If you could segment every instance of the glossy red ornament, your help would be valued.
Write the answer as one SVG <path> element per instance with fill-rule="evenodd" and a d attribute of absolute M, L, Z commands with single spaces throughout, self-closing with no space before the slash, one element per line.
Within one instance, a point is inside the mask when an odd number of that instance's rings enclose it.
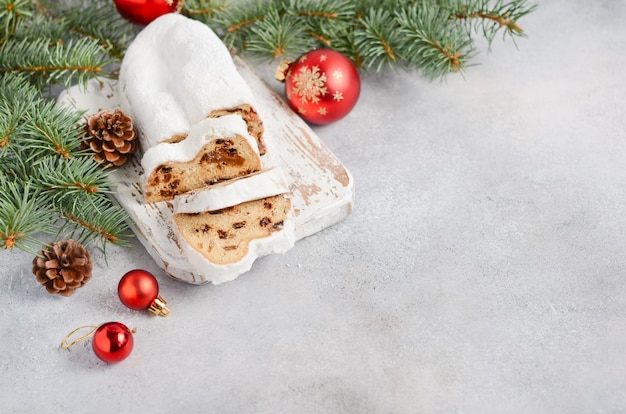
<path fill-rule="evenodd" d="M 117 363 L 127 358 L 130 354 L 134 345 L 134 340 L 133 335 L 127 326 L 119 322 L 108 322 L 99 326 L 93 335 L 92 342 L 92 347 L 95 354 L 102 360 L 108 363 Z"/>
<path fill-rule="evenodd" d="M 131 22 L 140 26 L 145 26 L 157 18 L 164 14 L 175 12 L 180 12 L 183 6 L 184 0 L 113 0 L 116 7 L 120 15 Z"/>
<path fill-rule="evenodd" d="M 159 286 L 157 280 L 150 272 L 140 269 L 136 269 L 128 272 L 121 278 L 118 284 L 118 295 L 122 303 L 129 308 L 136 310 L 148 309 L 155 314 L 162 316 L 167 316 L 170 312 L 166 305 L 166 301 L 159 295 Z"/>
<path fill-rule="evenodd" d="M 285 81 L 285 93 L 290 107 L 302 117 L 305 121 L 316 124 L 329 124 L 346 116 L 354 107 L 360 94 L 360 77 L 353 63 L 345 56 L 339 52 L 329 49 L 318 49 L 302 55 L 295 62 L 284 62 L 277 72 L 277 79 Z"/>

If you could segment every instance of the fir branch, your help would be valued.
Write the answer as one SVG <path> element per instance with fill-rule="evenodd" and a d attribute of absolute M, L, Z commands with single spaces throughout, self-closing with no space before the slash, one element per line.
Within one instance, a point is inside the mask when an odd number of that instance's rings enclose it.
<path fill-rule="evenodd" d="M 0 75 L 0 98 L 9 104 L 14 105 L 18 105 L 21 103 L 29 105 L 34 105 L 40 100 L 39 96 L 40 92 L 34 85 L 30 84 L 26 78 L 22 76 L 14 75 L 10 76 L 6 75 Z"/>
<path fill-rule="evenodd" d="M 68 30 L 66 25 L 61 21 L 55 21 L 37 13 L 32 19 L 20 19 L 11 37 L 11 39 L 15 41 L 28 39 L 31 41 L 44 38 L 48 40 L 49 45 L 53 46 L 58 42 L 62 42 L 69 39 L 67 35 Z"/>
<path fill-rule="evenodd" d="M 292 0 L 289 7 L 289 12 L 307 26 L 306 32 L 327 46 L 332 46 L 333 41 L 338 33 L 345 33 L 353 29 L 356 20 L 356 9 L 353 1 L 343 0 L 338 1 L 330 0 L 308 0 L 300 1 Z"/>
<path fill-rule="evenodd" d="M 128 213 L 120 207 L 115 207 L 107 196 L 110 191 L 109 170 L 97 164 L 92 158 L 79 150 L 84 134 L 82 114 L 72 109 L 58 106 L 52 101 L 43 99 L 35 86 L 27 82 L 23 76 L 5 74 L 0 76 L 0 131 L 6 131 L 8 144 L 0 151 L 0 191 L 4 198 L 0 198 L 0 243 L 4 243 L 6 247 L 16 247 L 30 252 L 35 244 L 44 244 L 34 236 L 39 233 L 52 234 L 51 227 L 57 230 L 57 235 L 66 230 L 78 235 L 84 243 L 96 241 L 123 243 L 125 238 L 122 233 L 127 230 Z M 7 125 L 13 128 L 9 131 Z"/>
<path fill-rule="evenodd" d="M 0 248 L 7 249 L 17 248 L 29 252 L 36 252 L 43 242 L 35 237 L 36 234 L 53 234 L 56 230 L 56 219 L 49 214 L 45 198 L 40 196 L 40 191 L 33 186 L 31 181 L 23 182 L 16 182 L 3 179 L 0 183 Z"/>
<path fill-rule="evenodd" d="M 440 78 L 451 72 L 459 72 L 463 70 L 467 61 L 474 53 L 471 40 L 461 33 L 462 28 L 449 24 L 449 13 L 438 7 L 420 7 L 416 5 L 409 8 L 396 12 L 396 16 L 399 27 L 399 33 L 408 45 L 402 53 L 402 59 L 407 62 L 409 66 L 420 69 L 425 76 L 431 79 Z"/>
<path fill-rule="evenodd" d="M 19 144 L 20 138 L 23 134 L 23 129 L 26 117 L 31 108 L 39 102 L 38 90 L 24 78 L 19 76 L 0 76 L 0 155 L 6 155 L 7 152 L 12 150 Z"/>
<path fill-rule="evenodd" d="M 138 27 L 121 18 L 112 1 L 104 0 L 74 0 L 69 7 L 65 7 L 58 2 L 42 4 L 39 5 L 51 19 L 61 23 L 78 38 L 85 38 L 90 39 L 98 43 L 102 50 L 115 60 L 121 60 L 130 41 L 138 32 Z"/>
<path fill-rule="evenodd" d="M 372 9 L 369 13 L 361 18 L 362 28 L 355 32 L 355 46 L 365 63 L 365 67 L 373 67 L 378 72 L 382 71 L 385 65 L 392 65 L 396 63 L 398 59 L 398 53 L 402 46 L 402 39 L 400 36 L 400 32 L 396 30 L 396 26 L 393 14 L 385 9 Z"/>
<path fill-rule="evenodd" d="M 13 112 L 7 101 L 0 101 L 0 155 L 4 154 L 8 151 L 16 136 L 19 136 L 19 128 L 21 124 L 21 119 L 24 113 L 17 111 Z"/>
<path fill-rule="evenodd" d="M 0 175 L 2 180 L 7 181 L 12 181 L 21 182 L 33 176 L 32 168 L 26 165 L 25 160 L 18 156 L 14 153 L 7 150 L 2 153 L 0 157 Z"/>
<path fill-rule="evenodd" d="M 518 37 L 525 37 L 525 34 L 518 22 L 521 18 L 535 10 L 538 5 L 530 5 L 526 0 L 505 2 L 504 0 L 499 0 L 494 3 L 487 0 L 474 0 L 466 3 L 461 1 L 457 2 L 451 6 L 450 18 L 465 21 L 469 32 L 473 31 L 477 33 L 481 33 L 486 40 L 491 43 L 499 30 L 504 28 L 503 36 Z"/>
<path fill-rule="evenodd" d="M 245 45 L 247 52 L 258 55 L 271 55 L 274 59 L 284 55 L 292 55 L 301 50 L 308 50 L 315 47 L 316 43 L 312 38 L 303 35 L 306 29 L 301 25 L 296 24 L 296 22 L 287 15 L 281 15 L 276 12 L 271 12 L 264 16 L 263 20 L 258 21 L 256 25 L 250 29 L 251 36 Z"/>
<path fill-rule="evenodd" d="M 216 16 L 216 23 L 218 31 L 222 32 L 223 37 L 223 41 L 228 47 L 238 49 L 244 49 L 244 44 L 250 34 L 250 30 L 256 23 L 264 20 L 266 13 L 266 4 L 260 0 L 235 8 L 229 8 Z M 218 29 L 221 25 L 221 30 Z M 189 17 L 196 17 L 192 15 Z"/>
<path fill-rule="evenodd" d="M 68 159 L 61 158 L 57 156 L 50 156 L 40 160 L 35 164 L 35 168 L 37 176 L 37 183 L 44 194 L 50 194 L 55 204 L 61 204 L 65 197 L 76 198 L 78 193 L 83 193 L 89 195 L 98 193 L 101 194 L 111 193 L 110 187 L 109 176 L 112 169 L 105 168 L 96 162 L 92 156 L 75 156 Z"/>
<path fill-rule="evenodd" d="M 212 25 L 213 22 L 219 14 L 228 10 L 225 0 L 185 0 L 181 13 L 187 16 L 203 22 L 208 25 Z"/>
<path fill-rule="evenodd" d="M 65 158 L 70 158 L 73 152 L 82 144 L 84 132 L 79 125 L 83 119 L 81 113 L 69 108 L 59 106 L 51 101 L 43 101 L 31 109 L 26 116 L 26 122 L 24 126 L 25 134 L 20 144 L 23 148 L 23 157 L 33 163 L 49 154 Z"/>
<path fill-rule="evenodd" d="M 333 49 L 338 51 L 348 57 L 354 62 L 355 66 L 359 70 L 363 68 L 363 60 L 357 47 L 355 40 L 354 31 L 351 31 L 343 37 L 335 39 L 330 45 Z"/>
<path fill-rule="evenodd" d="M 15 30 L 15 28 L 22 18 L 32 16 L 32 12 L 30 6 L 29 0 L 0 0 L 0 20 L 4 33 L 5 38 L 9 37 Z"/>
<path fill-rule="evenodd" d="M 99 44 L 91 39 L 83 39 L 66 43 L 58 42 L 51 46 L 48 39 L 43 38 L 32 41 L 28 39 L 18 40 L 9 39 L 0 46 L 0 74 L 27 74 L 33 83 L 41 85 L 60 82 L 67 86 L 76 81 L 84 85 L 92 76 L 107 75 L 104 68 L 112 61 L 103 58 Z"/>
<path fill-rule="evenodd" d="M 441 78 L 449 73 L 460 72 L 475 55 L 473 36 L 475 32 L 490 41 L 500 31 L 513 37 L 521 37 L 525 35 L 517 21 L 536 8 L 524 0 L 420 0 L 360 0 L 356 1 L 306 0 L 269 0 L 265 2 L 249 2 L 221 13 L 214 19 L 216 31 L 225 33 L 224 40 L 228 47 L 268 59 L 274 59 L 282 55 L 292 59 L 317 46 L 326 46 L 340 51 L 352 59 L 359 68 L 370 68 L 380 73 L 386 68 L 400 66 L 418 69 L 428 78 Z"/>
<path fill-rule="evenodd" d="M 68 233 L 73 238 L 85 245 L 99 241 L 104 245 L 108 242 L 118 245 L 128 245 L 129 236 L 126 232 L 130 221 L 128 214 L 122 207 L 112 204 L 108 197 L 96 196 L 79 193 L 75 199 L 69 198 L 64 198 L 58 207 L 63 217 L 67 219 L 66 225 L 59 230 Z"/>

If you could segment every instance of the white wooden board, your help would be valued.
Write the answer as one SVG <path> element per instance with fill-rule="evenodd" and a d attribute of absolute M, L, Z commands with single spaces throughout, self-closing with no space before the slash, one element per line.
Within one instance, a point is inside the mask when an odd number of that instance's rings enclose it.
<path fill-rule="evenodd" d="M 257 109 L 264 122 L 267 152 L 262 158 L 264 167 L 280 167 L 288 174 L 295 218 L 296 240 L 301 239 L 322 230 L 342 220 L 351 213 L 354 200 L 354 186 L 351 174 L 303 120 L 291 110 L 277 94 L 268 87 L 241 58 L 235 57 L 235 63 L 243 78 L 249 85 L 257 100 Z M 143 172 L 139 161 L 141 156 L 136 156 L 133 160 L 113 173 L 115 200 L 127 210 L 134 222 L 132 229 L 147 251 L 167 274 L 178 280 L 194 284 L 218 283 L 208 275 L 199 273 L 183 258 L 172 227 L 172 205 L 168 203 L 145 204 L 141 182 Z M 87 117 L 101 109 L 112 110 L 120 106 L 116 96 L 116 83 L 112 81 L 91 81 L 87 89 L 76 86 L 68 89 L 59 96 L 58 104 L 69 105 L 81 110 L 87 110 Z"/>

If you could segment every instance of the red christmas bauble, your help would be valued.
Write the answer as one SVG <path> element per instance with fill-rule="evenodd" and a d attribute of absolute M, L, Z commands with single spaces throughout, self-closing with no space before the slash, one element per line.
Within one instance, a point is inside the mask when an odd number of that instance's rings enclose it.
<path fill-rule="evenodd" d="M 158 296 L 159 292 L 159 286 L 157 280 L 150 272 L 140 269 L 136 269 L 128 272 L 121 278 L 118 284 L 118 295 L 122 303 L 128 307 L 136 310 L 147 309 Z"/>
<path fill-rule="evenodd" d="M 99 326 L 95 332 L 92 339 L 92 347 L 95 354 L 102 360 L 108 363 L 114 363 L 119 362 L 127 358 L 130 354 L 134 345 L 134 339 L 132 333 L 127 326 L 119 322 L 108 322 Z"/>
<path fill-rule="evenodd" d="M 133 23 L 141 26 L 145 26 L 160 16 L 167 13 L 180 12 L 183 6 L 184 0 L 113 0 L 116 7 L 121 16 Z"/>
<path fill-rule="evenodd" d="M 290 107 L 308 122 L 316 124 L 329 124 L 346 116 L 354 108 L 360 93 L 360 78 L 355 66 L 348 58 L 339 52 L 329 49 L 319 49 L 304 54 L 289 65 L 285 73 L 285 93 Z"/>

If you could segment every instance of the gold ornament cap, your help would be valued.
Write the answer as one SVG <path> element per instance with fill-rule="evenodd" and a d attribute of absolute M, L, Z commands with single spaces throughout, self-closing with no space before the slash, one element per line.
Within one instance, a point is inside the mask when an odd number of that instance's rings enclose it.
<path fill-rule="evenodd" d="M 167 306 L 167 302 L 159 295 L 153 300 L 148 309 L 149 311 L 158 316 L 162 316 L 165 317 L 169 315 L 170 311 L 168 307 Z"/>
<path fill-rule="evenodd" d="M 285 82 L 286 77 L 292 62 L 291 60 L 287 59 L 283 59 L 279 64 L 276 70 L 275 75 L 275 79 L 280 82 Z"/>

